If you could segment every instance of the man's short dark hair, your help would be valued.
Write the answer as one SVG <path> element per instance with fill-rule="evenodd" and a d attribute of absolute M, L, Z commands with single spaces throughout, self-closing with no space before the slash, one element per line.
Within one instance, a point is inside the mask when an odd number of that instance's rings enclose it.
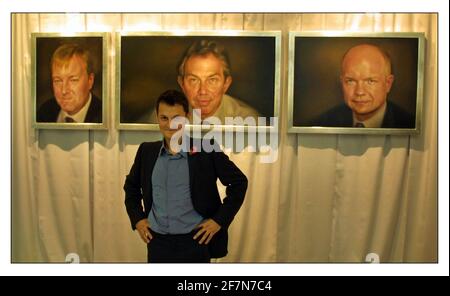
<path fill-rule="evenodd" d="M 181 105 L 186 114 L 189 112 L 189 107 L 187 99 L 183 93 L 176 90 L 167 90 L 161 94 L 157 100 L 156 105 L 156 109 L 157 115 L 159 112 L 159 106 L 162 102 L 170 106 Z"/>
<path fill-rule="evenodd" d="M 185 72 L 185 65 L 188 59 L 193 56 L 205 56 L 209 54 L 213 55 L 221 61 L 223 66 L 223 73 L 224 77 L 231 76 L 230 63 L 227 51 L 225 49 L 223 46 L 214 41 L 204 40 L 200 40 L 193 43 L 186 51 L 182 59 L 178 65 L 178 75 L 184 78 Z"/>

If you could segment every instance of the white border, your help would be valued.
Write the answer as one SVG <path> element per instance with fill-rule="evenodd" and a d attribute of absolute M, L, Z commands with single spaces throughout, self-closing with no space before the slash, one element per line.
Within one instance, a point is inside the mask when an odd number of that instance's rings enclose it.
<path fill-rule="evenodd" d="M 1 195 L 0 204 L 0 238 L 4 243 L 0 244 L 0 275 L 7 275 L 174 275 L 268 275 L 445 275 L 449 276 L 449 261 L 448 236 L 449 232 L 448 169 L 449 96 L 448 87 L 448 22 L 448 2 L 439 0 L 420 0 L 398 1 L 386 0 L 372 1 L 336 0 L 296 1 L 289 0 L 267 1 L 259 1 L 257 6 L 253 1 L 238 1 L 234 0 L 222 1 L 215 6 L 211 6 L 212 1 L 181 0 L 175 1 L 145 1 L 127 0 L 126 5 L 120 0 L 101 1 L 83 0 L 64 2 L 24 0 L 0 0 L 0 15 L 1 45 L 10 44 L 10 12 L 93 11 L 105 12 L 110 11 L 152 11 L 157 12 L 164 11 L 209 12 L 227 11 L 246 12 L 274 12 L 278 11 L 313 12 L 439 12 L 439 176 L 439 264 L 383 264 L 379 265 L 325 264 L 247 264 L 175 265 L 158 265 L 156 269 L 144 264 L 136 265 L 132 264 L 76 265 L 10 264 L 11 255 L 10 244 L 6 243 L 10 241 L 10 175 L 11 154 L 10 115 L 10 75 L 10 46 L 1 46 L 0 61 L 0 89 L 1 101 L 0 116 L 2 123 L 0 131 L 1 146 L 0 163 L 4 164 L 0 180 Z"/>

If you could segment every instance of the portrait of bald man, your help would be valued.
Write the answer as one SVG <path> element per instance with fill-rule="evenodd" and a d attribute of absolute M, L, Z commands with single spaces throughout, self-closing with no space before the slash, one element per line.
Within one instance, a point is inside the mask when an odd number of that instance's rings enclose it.
<path fill-rule="evenodd" d="M 341 62 L 340 77 L 340 84 L 342 91 L 343 103 L 332 108 L 311 122 L 313 126 L 338 127 L 379 128 L 414 128 L 415 124 L 414 116 L 388 98 L 396 77 L 392 72 L 392 62 L 388 53 L 381 47 L 373 44 L 363 43 L 351 47 L 344 55 Z"/>

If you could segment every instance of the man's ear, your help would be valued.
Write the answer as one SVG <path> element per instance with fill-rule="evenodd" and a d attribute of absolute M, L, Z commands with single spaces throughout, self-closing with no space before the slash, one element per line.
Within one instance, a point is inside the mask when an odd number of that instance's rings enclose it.
<path fill-rule="evenodd" d="M 177 81 L 181 89 L 184 90 L 183 77 L 179 75 L 178 74 Z"/>
<path fill-rule="evenodd" d="M 228 76 L 225 78 L 224 89 L 224 93 L 226 93 L 226 92 L 230 86 L 232 82 L 232 76 Z"/>
<path fill-rule="evenodd" d="M 394 75 L 391 74 L 386 77 L 387 92 L 388 94 L 393 84 L 394 80 Z"/>
<path fill-rule="evenodd" d="M 95 75 L 94 73 L 90 73 L 88 76 L 88 80 L 89 90 L 91 90 L 93 86 L 95 79 Z"/>

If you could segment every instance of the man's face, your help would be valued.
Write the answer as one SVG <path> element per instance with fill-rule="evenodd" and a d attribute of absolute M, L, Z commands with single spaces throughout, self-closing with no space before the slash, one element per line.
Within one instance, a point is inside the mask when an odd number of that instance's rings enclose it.
<path fill-rule="evenodd" d="M 201 115 L 202 119 L 212 116 L 216 112 L 220 105 L 222 97 L 229 87 L 233 79 L 229 76 L 225 78 L 223 71 L 223 66 L 222 61 L 217 58 L 212 54 L 208 54 L 204 56 L 193 56 L 188 59 L 185 64 L 184 69 L 185 74 L 184 77 L 178 77 L 178 82 L 187 98 L 190 104 L 193 109 L 201 109 Z"/>
<path fill-rule="evenodd" d="M 362 121 L 368 119 L 374 115 L 378 109 L 384 105 L 393 82 L 394 76 L 390 74 L 386 67 L 386 63 L 381 53 L 376 48 L 367 46 L 363 46 L 355 48 L 348 52 L 342 64 L 341 83 L 346 104 L 352 109 L 358 120 Z"/>
<path fill-rule="evenodd" d="M 61 109 L 71 115 L 76 114 L 85 105 L 89 98 L 89 94 L 94 82 L 94 73 L 88 74 L 87 71 L 87 66 L 83 59 L 78 56 L 74 56 L 66 63 L 59 63 L 57 62 L 52 65 L 52 80 L 54 95 Z"/>
<path fill-rule="evenodd" d="M 170 122 L 176 118 L 182 117 L 186 118 L 187 114 L 184 110 L 182 105 L 176 104 L 173 107 L 163 102 L 161 102 L 158 107 L 158 121 L 160 132 L 162 133 L 165 140 L 168 145 L 172 136 L 183 127 L 180 125 L 176 128 L 170 128 Z"/>

